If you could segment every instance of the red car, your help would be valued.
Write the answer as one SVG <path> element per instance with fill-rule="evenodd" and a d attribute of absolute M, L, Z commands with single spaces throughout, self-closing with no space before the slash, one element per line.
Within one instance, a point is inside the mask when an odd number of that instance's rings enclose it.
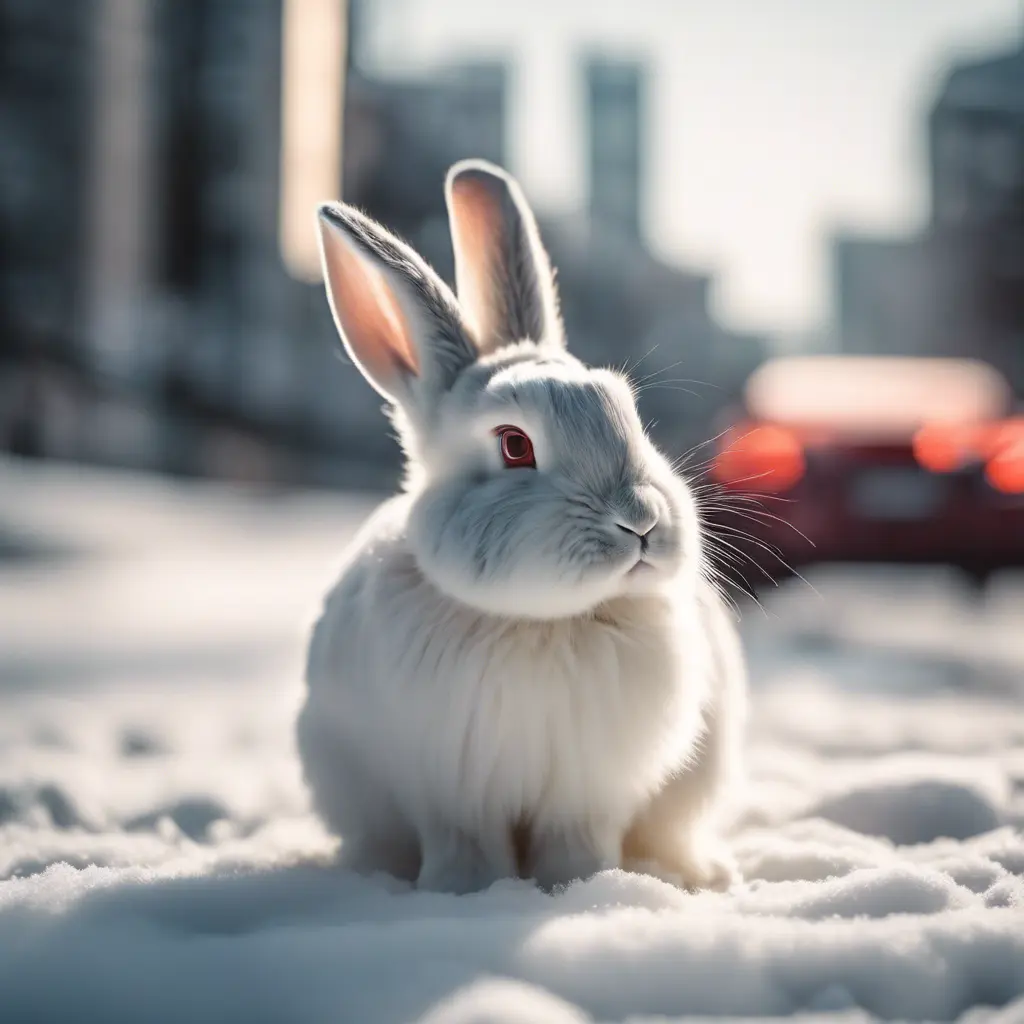
<path fill-rule="evenodd" d="M 821 355 L 772 359 L 752 375 L 745 389 L 743 414 L 718 438 L 710 469 L 718 499 L 708 501 L 710 535 L 724 567 L 750 585 L 815 562 L 943 563 L 958 566 L 979 583 L 1002 567 L 1024 566 L 1024 415 L 1012 415 L 1012 395 L 1004 379 L 991 366 L 971 360 Z"/>

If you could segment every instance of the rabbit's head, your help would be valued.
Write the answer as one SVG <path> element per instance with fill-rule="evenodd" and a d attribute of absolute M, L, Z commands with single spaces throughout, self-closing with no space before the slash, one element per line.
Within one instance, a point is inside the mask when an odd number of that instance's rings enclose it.
<path fill-rule="evenodd" d="M 700 567 L 701 545 L 693 496 L 644 433 L 629 381 L 616 371 L 588 368 L 566 351 L 553 274 L 534 219 L 517 183 L 503 171 L 481 161 L 464 161 L 449 171 L 446 193 L 454 246 L 458 299 L 414 251 L 358 211 L 341 204 L 325 204 L 319 211 L 322 262 L 331 309 L 348 353 L 372 386 L 388 400 L 410 464 L 408 539 L 420 570 L 439 590 L 461 602 L 492 614 L 543 619 L 586 613 L 612 598 L 694 583 Z"/>

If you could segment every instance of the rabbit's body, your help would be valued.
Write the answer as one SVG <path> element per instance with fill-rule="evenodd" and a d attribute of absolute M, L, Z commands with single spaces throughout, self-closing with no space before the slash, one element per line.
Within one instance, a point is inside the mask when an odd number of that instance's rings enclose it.
<path fill-rule="evenodd" d="M 386 504 L 369 523 L 314 632 L 308 667 L 309 698 L 300 721 L 300 745 L 318 810 L 346 844 L 345 860 L 371 863 L 413 880 L 431 857 L 431 836 L 443 846 L 462 839 L 469 866 L 461 885 L 474 887 L 504 876 L 531 875 L 554 881 L 622 863 L 623 841 L 631 825 L 678 772 L 692 810 L 679 821 L 678 861 L 686 856 L 683 830 L 720 784 L 719 772 L 695 773 L 715 668 L 706 618 L 681 615 L 678 602 L 658 595 L 619 598 L 587 615 L 551 620 L 511 620 L 478 612 L 438 592 L 417 567 L 402 530 L 409 498 L 401 497 Z M 383 617 L 394 631 L 384 638 L 373 626 Z M 679 863 L 662 865 L 666 871 L 679 871 Z M 340 752 L 348 771 L 338 771 Z"/>
<path fill-rule="evenodd" d="M 325 212 L 325 262 L 332 305 L 346 343 L 366 375 L 402 409 L 397 421 L 411 463 L 406 491 L 380 508 L 359 534 L 313 633 L 307 669 L 308 695 L 298 725 L 299 750 L 316 809 L 342 840 L 342 860 L 356 870 L 385 870 L 429 888 L 468 892 L 503 877 L 533 877 L 546 887 L 619 865 L 655 870 L 692 887 L 722 883 L 729 871 L 704 842 L 702 829 L 733 772 L 743 714 L 743 668 L 737 642 L 717 592 L 705 581 L 696 511 L 689 491 L 643 434 L 627 383 L 615 373 L 588 370 L 552 342 L 557 312 L 535 229 L 512 183 L 498 172 L 475 165 L 462 171 L 467 207 L 455 229 L 461 292 L 476 298 L 474 334 L 429 270 L 379 228 L 343 207 Z M 489 260 L 504 246 L 514 250 L 482 276 L 466 269 L 466 246 L 501 227 Z M 489 279 L 507 273 L 521 276 L 498 303 L 480 299 Z M 507 327 L 499 345 L 483 343 L 489 317 Z M 530 322 L 536 342 L 517 341 Z"/>

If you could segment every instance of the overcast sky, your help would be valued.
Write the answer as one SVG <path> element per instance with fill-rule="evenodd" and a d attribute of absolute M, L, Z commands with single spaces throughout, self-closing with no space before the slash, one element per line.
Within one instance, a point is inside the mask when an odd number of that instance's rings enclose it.
<path fill-rule="evenodd" d="M 827 322 L 830 299 L 827 238 L 833 224 L 900 232 L 921 223 L 927 207 L 923 116 L 951 57 L 1013 44 L 1024 22 L 1021 0 L 604 0 L 374 0 L 373 55 L 384 64 L 420 65 L 465 57 L 507 54 L 515 66 L 509 162 L 538 206 L 568 210 L 583 203 L 584 171 L 579 82 L 573 56 L 590 45 L 650 59 L 653 136 L 649 144 L 647 231 L 653 248 L 670 258 L 719 270 L 715 310 L 734 326 L 786 331 L 812 328 Z"/>

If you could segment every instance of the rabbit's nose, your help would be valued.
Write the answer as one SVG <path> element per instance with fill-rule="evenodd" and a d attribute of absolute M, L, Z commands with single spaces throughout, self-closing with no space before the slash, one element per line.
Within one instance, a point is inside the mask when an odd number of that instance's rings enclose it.
<path fill-rule="evenodd" d="M 613 520 L 618 529 L 626 533 L 633 534 L 641 540 L 642 548 L 646 549 L 649 536 L 658 524 L 662 514 L 662 504 L 656 491 L 649 487 L 638 487 L 621 496 L 615 506 Z"/>
<path fill-rule="evenodd" d="M 642 548 L 646 549 L 650 533 L 658 523 L 659 517 L 657 510 L 650 508 L 649 509 L 637 510 L 637 514 L 627 517 L 620 517 L 615 520 L 616 525 L 620 530 L 637 536 L 641 541 Z"/>
<path fill-rule="evenodd" d="M 625 532 L 633 534 L 644 540 L 657 524 L 657 516 L 655 515 L 650 522 L 646 521 L 641 523 L 633 522 L 624 522 L 620 520 L 616 520 L 616 525 Z"/>

